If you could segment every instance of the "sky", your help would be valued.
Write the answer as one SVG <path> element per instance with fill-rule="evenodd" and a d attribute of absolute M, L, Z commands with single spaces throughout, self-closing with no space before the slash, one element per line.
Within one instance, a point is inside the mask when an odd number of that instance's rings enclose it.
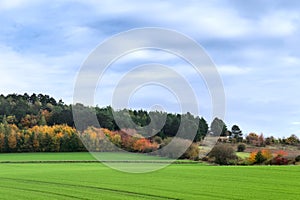
<path fill-rule="evenodd" d="M 193 39 L 201 45 L 207 54 L 213 61 L 222 79 L 226 100 L 226 114 L 224 119 L 229 128 L 237 123 L 245 134 L 251 132 L 262 133 L 266 136 L 288 136 L 292 134 L 300 135 L 300 36 L 300 1 L 255 1 L 154 1 L 122 1 L 116 0 L 98 1 L 94 0 L 78 1 L 0 0 L 0 94 L 6 94 L 41 93 L 48 94 L 67 103 L 72 103 L 73 94 L 75 81 L 82 64 L 92 51 L 100 44 L 115 34 L 135 28 L 152 27 L 166 28 L 177 31 Z M 114 88 L 120 79 L 135 66 L 151 62 L 159 63 L 173 67 L 189 81 L 195 91 L 199 104 L 199 109 L 202 116 L 211 122 L 211 101 L 209 93 L 203 80 L 190 71 L 190 66 L 179 58 L 166 52 L 150 50 L 136 51 L 121 58 L 108 68 L 105 74 L 97 86 L 95 93 L 95 104 L 105 106 L 110 104 Z M 129 107 L 136 108 L 150 109 L 153 105 L 162 105 L 167 112 L 178 112 L 179 106 L 174 94 L 157 85 L 150 85 L 139 88 L 133 93 L 129 102 Z"/>

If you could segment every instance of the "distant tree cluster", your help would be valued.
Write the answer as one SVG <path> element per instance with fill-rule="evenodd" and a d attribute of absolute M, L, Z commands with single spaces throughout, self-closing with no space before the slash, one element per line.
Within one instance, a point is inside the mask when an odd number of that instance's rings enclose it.
<path fill-rule="evenodd" d="M 288 157 L 288 153 L 286 151 L 280 150 L 272 153 L 269 149 L 262 149 L 264 150 L 254 151 L 250 154 L 250 155 L 248 159 L 249 160 L 249 164 L 259 164 L 278 165 L 282 165 L 293 164 L 298 161 L 294 158 Z"/>
<path fill-rule="evenodd" d="M 141 152 L 145 153 L 150 152 L 157 150 L 160 146 L 156 142 L 149 139 L 144 138 L 134 130 L 128 129 L 127 130 L 111 131 L 107 129 L 102 128 L 88 127 L 84 132 L 78 133 L 81 139 L 86 146 L 89 151 L 101 152 L 118 151 L 122 149 L 131 152 Z"/>
<path fill-rule="evenodd" d="M 3 121 L 4 117 L 9 124 L 16 124 L 19 128 L 23 129 L 30 128 L 37 125 L 45 125 L 66 124 L 70 126 L 74 126 L 71 109 L 71 106 L 64 104 L 62 100 L 56 101 L 52 96 L 40 94 L 36 95 L 36 94 L 29 95 L 26 93 L 23 95 L 12 94 L 5 96 L 0 94 L 0 120 Z"/>
<path fill-rule="evenodd" d="M 179 128 L 182 128 L 183 132 L 188 133 L 190 132 L 191 127 L 196 128 L 197 132 L 193 142 L 201 141 L 206 135 L 208 131 L 208 125 L 205 119 L 201 117 L 191 115 L 190 113 L 182 114 L 175 114 L 155 111 L 135 110 L 130 110 L 124 109 L 115 111 L 112 107 L 108 106 L 104 108 L 94 107 L 88 107 L 81 104 L 77 104 L 72 107 L 76 107 L 76 111 L 95 113 L 101 127 L 114 131 L 126 128 L 136 128 L 132 126 L 131 120 L 137 125 L 141 127 L 147 126 L 151 121 L 150 115 L 154 119 L 166 118 L 166 121 L 161 130 L 155 130 L 155 125 L 145 130 L 149 133 L 144 133 L 140 130 L 138 130 L 142 135 L 146 135 L 152 132 L 157 132 L 157 136 L 161 137 L 162 139 L 175 136 Z M 20 129 L 26 129 L 31 128 L 37 125 L 46 125 L 50 126 L 57 125 L 61 125 L 65 124 L 74 128 L 74 123 L 71 105 L 67 105 L 61 100 L 57 101 L 48 95 L 38 94 L 29 95 L 26 93 L 23 95 L 12 94 L 5 96 L 0 94 L 0 121 L 6 120 L 8 124 L 15 124 Z M 83 127 L 76 127 L 84 131 L 88 126 L 95 126 L 95 124 L 91 124 L 91 120 L 87 116 L 82 123 Z M 189 120 L 186 126 L 180 127 L 182 118 Z M 122 123 L 122 128 L 117 124 L 114 119 L 116 116 Z"/>
<path fill-rule="evenodd" d="M 241 152 L 246 149 L 245 144 L 258 147 L 263 147 L 267 145 L 274 145 L 278 144 L 300 146 L 299 138 L 295 135 L 285 138 L 276 138 L 272 136 L 265 138 L 263 134 L 250 133 L 244 137 L 242 131 L 238 125 L 233 125 L 230 131 L 221 119 L 215 118 L 212 122 L 210 128 L 204 118 L 187 113 L 183 114 L 178 114 L 155 111 L 135 110 L 126 109 L 116 110 L 109 106 L 103 108 L 87 106 L 82 104 L 70 105 L 65 104 L 62 100 L 58 101 L 49 95 L 37 94 L 28 95 L 26 92 L 24 95 L 12 94 L 5 96 L 0 94 L 0 129 L 0 152 L 49 152 L 72 151 L 86 151 L 86 147 L 90 150 L 95 151 L 113 151 L 116 146 L 128 151 L 135 152 L 152 152 L 162 148 L 170 143 L 171 140 L 175 140 L 177 145 L 171 145 L 170 148 L 174 150 L 160 151 L 161 155 L 173 158 L 178 157 L 176 153 L 176 149 L 180 148 L 186 144 L 193 142 L 181 158 L 197 159 L 199 152 L 198 144 L 208 133 L 211 136 L 220 137 L 218 142 L 229 143 L 239 143 L 237 150 Z M 231 149 L 226 149 L 224 145 L 214 149 L 210 156 L 219 163 L 228 163 L 232 162 L 233 157 L 231 153 Z M 73 115 L 73 111 L 81 116 L 85 116 L 80 119 L 80 125 L 76 124 L 76 130 Z M 261 151 L 262 157 L 259 152 L 255 163 L 259 163 L 265 155 Z M 219 156 L 225 156 L 221 153 L 225 153 L 226 160 L 221 160 Z M 92 120 L 96 115 L 97 123 Z M 189 136 L 195 131 L 192 138 Z M 283 158 L 279 158 L 274 163 Z M 162 122 L 162 126 L 158 125 Z"/>
<path fill-rule="evenodd" d="M 78 152 L 82 151 L 105 152 L 125 150 L 131 152 L 135 152 L 146 153 L 153 152 L 169 144 L 170 139 L 166 137 L 163 141 L 158 136 L 153 139 L 148 139 L 139 134 L 134 130 L 131 129 L 115 131 L 111 131 L 107 129 L 101 128 L 90 127 L 80 133 L 75 129 L 67 125 L 57 125 L 49 126 L 45 125 L 41 126 L 37 125 L 31 128 L 21 130 L 16 125 L 5 122 L 0 123 L 0 153 L 25 152 Z M 198 159 L 198 146 L 193 143 L 186 151 L 180 158 L 194 159 Z M 157 153 L 153 155 L 157 155 L 174 158 L 174 153 L 178 152 L 174 148 L 174 151 L 163 152 L 160 154 Z M 177 139 L 175 148 L 180 148 L 180 144 L 185 143 L 191 144 L 193 142 L 182 139 Z"/>
<path fill-rule="evenodd" d="M 272 136 L 271 137 L 267 137 L 265 138 L 263 134 L 257 135 L 259 134 L 254 133 L 250 133 L 246 136 L 246 140 L 245 143 L 255 146 L 259 147 L 263 147 L 267 145 L 277 145 L 275 144 L 288 145 L 298 146 L 300 145 L 300 141 L 298 137 L 294 134 L 286 138 L 276 138 Z"/>
<path fill-rule="evenodd" d="M 78 137 L 77 133 L 75 129 L 66 125 L 42 126 L 35 126 L 31 128 L 24 130 L 20 130 L 15 124 L 9 124 L 5 123 L 0 123 L 0 152 L 4 153 L 15 152 L 68 152 L 87 151 Z"/>

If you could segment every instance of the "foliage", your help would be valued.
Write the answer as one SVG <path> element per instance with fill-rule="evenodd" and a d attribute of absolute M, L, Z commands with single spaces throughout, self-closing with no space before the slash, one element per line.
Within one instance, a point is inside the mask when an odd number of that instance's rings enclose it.
<path fill-rule="evenodd" d="M 262 153 L 262 151 L 258 151 L 255 156 L 255 163 L 260 164 L 261 164 L 265 161 L 267 160 L 267 157 L 266 159 Z"/>
<path fill-rule="evenodd" d="M 277 155 L 277 156 L 273 158 L 271 163 L 274 165 L 287 165 L 289 161 L 288 159 L 279 155 Z"/>
<path fill-rule="evenodd" d="M 248 159 L 249 160 L 249 164 L 254 164 L 256 161 L 256 157 L 257 151 L 253 151 L 253 153 L 252 151 Z"/>
<path fill-rule="evenodd" d="M 273 158 L 273 156 L 270 150 L 268 149 L 263 149 L 261 152 L 263 156 L 266 160 L 269 160 Z"/>
<path fill-rule="evenodd" d="M 78 132 L 73 128 L 67 125 L 41 126 L 35 126 L 22 131 L 15 124 L 0 123 L 0 152 L 71 152 L 86 151 L 86 147 L 90 151 L 99 152 L 97 151 L 103 152 L 118 151 L 121 149 L 132 152 L 141 152 L 143 153 L 152 152 L 158 149 L 160 145 L 153 140 L 144 138 L 134 130 L 131 129 L 111 131 L 107 129 L 101 128 L 90 127 L 81 132 Z M 164 156 L 175 157 L 177 158 L 182 155 L 177 155 L 177 148 L 184 144 L 193 142 L 180 138 L 174 139 L 176 146 Z M 195 144 L 188 148 L 188 149 L 181 158 L 196 159 L 199 153 L 197 144 Z M 163 140 L 161 146 L 166 145 L 167 140 Z M 172 138 L 168 138 L 168 142 L 172 140 Z M 159 140 L 157 136 L 155 140 Z"/>
<path fill-rule="evenodd" d="M 243 135 L 241 130 L 240 129 L 238 125 L 233 125 L 231 131 L 231 139 L 233 139 L 237 142 L 242 142 L 243 138 L 242 134 Z"/>
<path fill-rule="evenodd" d="M 291 136 L 287 138 L 285 142 L 287 143 L 285 144 L 294 145 L 299 144 L 299 139 L 296 135 L 292 134 Z"/>
<path fill-rule="evenodd" d="M 211 157 L 215 159 L 215 163 L 222 165 L 226 165 L 229 164 L 229 161 L 232 160 L 236 159 L 237 157 L 232 147 L 229 146 L 224 144 L 219 144 L 215 146 L 209 154 L 209 157 Z"/>
<path fill-rule="evenodd" d="M 154 142 L 160 145 L 160 143 L 161 145 L 163 141 L 161 137 L 157 136 L 156 135 L 153 139 Z"/>
<path fill-rule="evenodd" d="M 258 146 L 262 146 L 260 147 L 265 146 L 265 142 L 264 135 L 262 134 L 260 134 L 258 138 Z"/>
<path fill-rule="evenodd" d="M 248 158 L 249 164 L 268 164 L 279 165 L 288 164 L 289 160 L 285 157 L 288 155 L 286 151 L 280 150 L 272 154 L 272 152 L 268 149 L 262 149 L 264 150 L 254 151 L 252 152 Z"/>
<path fill-rule="evenodd" d="M 278 150 L 278 151 L 274 153 L 278 156 L 285 157 L 283 156 L 288 156 L 288 153 L 286 151 L 282 150 Z"/>
<path fill-rule="evenodd" d="M 198 160 L 199 156 L 199 148 L 197 144 L 193 143 L 192 143 L 188 149 L 186 151 L 181 157 L 183 159 L 185 159 Z"/>
<path fill-rule="evenodd" d="M 249 133 L 248 137 L 247 135 L 246 138 L 246 142 L 249 144 L 254 145 L 260 147 L 266 146 L 265 145 L 265 140 L 263 134 L 258 135 L 255 133 Z"/>
<path fill-rule="evenodd" d="M 237 148 L 237 152 L 244 152 L 245 148 L 246 150 L 246 145 L 244 144 L 239 144 Z"/>
<path fill-rule="evenodd" d="M 86 151 L 82 144 L 80 140 L 78 139 L 76 130 L 66 125 L 44 126 L 35 126 L 31 128 L 24 130 L 20 130 L 16 125 L 12 124 L 0 124 L 0 152 L 52 152 L 75 151 Z"/>
<path fill-rule="evenodd" d="M 180 158 L 185 159 L 185 158 L 190 159 L 196 159 L 197 156 L 198 158 L 199 152 L 198 145 L 192 145 L 192 141 L 190 140 L 189 140 L 176 137 L 172 138 L 166 138 L 163 142 L 160 149 L 159 156 L 167 157 L 176 159 L 180 157 Z M 167 148 L 165 147 L 166 145 L 167 147 Z M 183 153 L 183 155 L 180 154 Z M 194 154 L 198 153 L 197 154 L 197 155 Z"/>
<path fill-rule="evenodd" d="M 255 145 L 258 146 L 258 135 L 255 133 L 250 133 L 246 136 L 246 140 L 247 144 Z"/>
<path fill-rule="evenodd" d="M 185 133 L 179 137 L 185 139 L 192 139 L 188 136 L 195 127 L 197 131 L 193 142 L 199 142 L 208 134 L 209 127 L 206 121 L 203 117 L 194 116 L 189 113 L 181 114 L 176 114 L 156 111 L 134 110 L 115 110 L 110 106 L 102 108 L 97 107 L 88 107 L 81 104 L 71 105 L 67 105 L 61 100 L 57 100 L 47 95 L 34 93 L 30 95 L 26 93 L 22 95 L 16 94 L 0 95 L 0 121 L 5 120 L 9 124 L 15 124 L 20 130 L 32 128 L 37 125 L 46 125 L 50 126 L 57 125 L 67 125 L 74 128 L 72 109 L 74 107 L 81 113 L 95 113 L 101 127 L 114 131 L 120 130 L 126 128 L 136 129 L 142 136 L 156 134 L 161 138 L 174 137 L 177 133 L 182 120 L 186 119 L 188 123 L 181 129 Z M 246 138 L 246 142 L 251 145 L 260 146 L 271 145 L 275 143 L 279 143 L 289 145 L 300 145 L 299 139 L 295 134 L 287 138 L 282 138 L 276 139 L 273 137 L 264 138 L 263 134 L 259 135 L 251 132 Z M 215 118 L 212 122 L 210 128 L 211 134 L 226 136 L 237 133 L 242 133 L 237 124 L 233 126 L 231 132 L 227 130 L 227 126 L 221 119 Z M 155 123 L 151 126 L 148 126 L 152 120 L 157 122 L 166 117 L 166 121 L 161 130 L 157 130 Z M 90 126 L 95 126 L 95 124 L 91 124 L 89 118 L 85 118 L 82 123 L 83 127 L 76 127 L 81 131 L 85 130 Z M 120 117 L 122 122 L 120 127 L 116 123 L 114 119 L 115 115 Z M 242 137 L 233 138 L 233 141 L 242 142 Z M 143 131 L 139 130 L 140 127 L 144 127 Z"/>
<path fill-rule="evenodd" d="M 181 137 L 185 139 L 187 138 L 191 139 L 192 138 L 185 136 L 191 134 L 191 130 L 192 126 L 196 130 L 194 142 L 199 142 L 205 137 L 208 131 L 208 125 L 205 119 L 201 117 L 191 115 L 190 113 L 182 114 L 175 114 L 156 111 L 134 110 L 129 110 L 125 109 L 115 111 L 112 107 L 108 106 L 104 108 L 94 107 L 88 107 L 81 104 L 72 105 L 67 105 L 61 100 L 57 101 L 48 95 L 36 94 L 28 95 L 26 92 L 24 95 L 12 94 L 5 96 L 0 94 L 0 121 L 6 120 L 8 124 L 16 124 L 19 129 L 26 129 L 31 128 L 37 125 L 46 125 L 50 126 L 57 125 L 66 125 L 74 127 L 72 108 L 76 108 L 76 111 L 86 116 L 81 123 L 82 127 L 75 127 L 80 131 L 86 130 L 89 126 L 93 126 L 97 127 L 99 125 L 91 124 L 90 116 L 89 113 L 95 113 L 101 127 L 114 131 L 128 128 L 131 129 L 135 129 L 140 132 L 141 135 L 152 135 L 153 132 L 157 132 L 157 135 L 163 139 L 167 137 L 174 137 L 178 131 L 182 119 L 186 119 L 187 123 L 182 127 L 181 127 L 184 133 Z M 151 128 L 150 126 L 145 129 L 146 133 L 142 132 L 137 128 L 142 127 L 146 127 L 151 121 L 151 120 L 159 122 L 164 118 L 167 120 L 161 130 L 154 130 L 157 129 L 155 122 Z M 117 116 L 122 123 L 120 127 L 116 123 L 113 116 Z"/>
<path fill-rule="evenodd" d="M 158 145 L 150 142 L 150 141 L 144 138 L 143 138 L 136 140 L 132 147 L 134 151 L 143 152 L 151 152 L 157 149 L 158 147 Z"/>

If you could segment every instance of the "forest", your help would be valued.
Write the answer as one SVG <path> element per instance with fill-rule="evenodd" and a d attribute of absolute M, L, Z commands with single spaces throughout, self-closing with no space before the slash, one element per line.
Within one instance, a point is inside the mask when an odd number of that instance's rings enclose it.
<path fill-rule="evenodd" d="M 184 117 L 189 120 L 188 126 L 181 128 L 188 133 L 191 126 L 196 128 L 197 132 L 193 142 L 198 142 L 202 140 L 208 132 L 209 127 L 205 119 L 201 117 L 191 115 L 190 113 L 182 114 L 167 113 L 155 111 L 150 112 L 143 110 L 114 110 L 109 106 L 103 108 L 95 107 L 88 107 L 81 104 L 71 105 L 67 105 L 61 100 L 57 100 L 48 95 L 38 94 L 28 95 L 26 92 L 24 95 L 12 94 L 6 96 L 0 95 L 0 152 L 44 152 L 87 151 L 81 140 L 87 140 L 89 144 L 95 144 L 90 149 L 97 151 L 109 151 L 111 147 L 98 139 L 105 135 L 112 142 L 116 145 L 124 149 L 135 152 L 147 152 L 152 151 L 167 144 L 170 140 L 169 138 L 174 137 L 178 130 L 181 122 L 181 118 Z M 121 116 L 129 113 L 130 117 L 134 123 L 141 127 L 147 126 L 150 122 L 150 115 L 158 118 L 165 117 L 166 121 L 162 129 L 157 131 L 157 134 L 145 140 L 143 131 L 153 131 L 150 126 L 149 130 L 144 129 L 138 130 L 133 129 L 132 124 L 123 120 L 121 129 L 114 120 L 113 112 Z M 80 110 L 93 112 L 97 116 L 100 126 L 89 124 L 89 120 L 85 119 L 85 125 L 79 130 L 75 128 L 72 110 L 75 105 Z M 134 136 L 129 136 L 125 133 L 124 128 L 134 132 Z M 222 120 L 216 120 L 215 123 L 222 124 Z M 186 138 L 182 135 L 182 141 L 184 144 Z M 129 119 L 125 117 L 123 119 Z"/>
<path fill-rule="evenodd" d="M 199 145 L 203 139 L 208 134 L 216 134 L 218 138 L 220 136 L 219 142 L 235 144 L 243 143 L 258 147 L 275 144 L 290 145 L 299 145 L 299 140 L 297 136 L 293 135 L 287 138 L 276 138 L 272 136 L 266 138 L 261 134 L 250 133 L 245 136 L 237 125 L 233 125 L 230 131 L 222 120 L 215 118 L 209 126 L 207 122 L 203 117 L 195 116 L 189 113 L 181 114 L 160 112 L 158 111 L 134 110 L 129 109 L 115 110 L 110 106 L 104 107 L 89 107 L 82 104 L 70 105 L 65 104 L 62 100 L 57 100 L 48 95 L 38 94 L 29 95 L 26 93 L 22 95 L 15 94 L 5 95 L 0 95 L 0 152 L 6 153 L 13 152 L 55 152 L 108 151 L 115 151 L 114 146 L 127 151 L 134 152 L 152 152 L 163 147 L 169 143 L 176 134 L 177 144 L 181 145 L 193 142 L 191 146 L 181 158 L 197 159 L 199 152 Z M 75 109 L 83 114 L 87 112 L 92 113 L 97 117 L 99 124 L 92 124 L 88 117 L 84 117 L 80 127 L 75 127 L 72 109 Z M 160 130 L 155 130 L 155 126 L 148 126 L 153 118 L 157 121 L 165 117 L 165 122 Z M 171 157 L 177 157 L 170 152 L 162 152 L 162 156 Z M 192 140 L 186 135 L 196 129 L 196 133 Z M 114 120 L 120 118 L 122 127 Z M 182 119 L 188 120 L 188 124 L 181 123 Z M 146 137 L 150 132 L 155 132 L 156 134 Z M 130 119 L 138 126 L 133 126 L 129 119 Z M 177 134 L 180 128 L 184 134 Z"/>
<path fill-rule="evenodd" d="M 67 105 L 61 100 L 58 101 L 48 95 L 38 94 L 29 95 L 26 93 L 23 95 L 12 94 L 5 96 L 0 94 L 0 121 L 6 120 L 8 124 L 15 124 L 18 128 L 23 129 L 31 128 L 37 125 L 46 125 L 51 126 L 64 124 L 74 128 L 74 124 L 72 112 L 72 105 Z M 74 106 L 82 107 L 84 109 L 92 110 L 96 115 L 101 128 L 106 128 L 113 131 L 120 129 L 114 120 L 113 112 L 113 108 L 109 106 L 103 108 L 95 107 L 87 107 L 81 104 L 78 104 Z M 166 122 L 163 128 L 159 131 L 157 135 L 162 138 L 171 137 L 177 132 L 182 115 L 181 114 L 165 113 L 155 111 L 155 115 L 166 115 Z M 194 125 L 198 127 L 196 136 L 194 141 L 199 141 L 208 133 L 208 125 L 206 120 L 202 117 L 194 116 L 189 113 L 187 113 L 189 119 L 190 119 L 196 123 Z M 138 125 L 142 127 L 150 123 L 150 116 L 148 115 L 152 113 L 144 110 L 126 110 L 130 115 L 131 119 Z M 120 116 L 125 109 L 116 111 Z M 124 126 L 127 128 L 133 128 L 125 122 Z M 85 128 L 86 128 L 90 125 L 87 124 Z"/>

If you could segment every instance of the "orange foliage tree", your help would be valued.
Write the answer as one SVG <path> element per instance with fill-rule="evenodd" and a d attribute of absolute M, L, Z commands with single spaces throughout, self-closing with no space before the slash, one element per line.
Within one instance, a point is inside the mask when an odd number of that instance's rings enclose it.
<path fill-rule="evenodd" d="M 20 130 L 16 125 L 12 124 L 0 124 L 0 152 L 47 152 L 70 151 L 84 151 L 83 146 L 77 135 L 77 131 L 73 128 L 66 125 L 42 126 L 38 126 L 36 125 L 31 128 Z"/>
<path fill-rule="evenodd" d="M 133 149 L 134 151 L 143 152 L 150 152 L 156 150 L 158 147 L 158 145 L 154 143 L 151 143 L 148 139 L 144 138 L 140 138 L 142 139 L 138 139 L 133 145 Z"/>

